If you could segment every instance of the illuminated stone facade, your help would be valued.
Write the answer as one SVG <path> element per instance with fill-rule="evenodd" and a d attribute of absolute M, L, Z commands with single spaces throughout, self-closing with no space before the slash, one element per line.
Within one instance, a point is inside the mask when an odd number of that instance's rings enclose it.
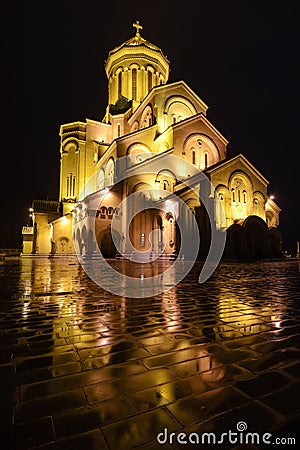
<path fill-rule="evenodd" d="M 275 257 L 281 256 L 281 236 L 278 229 L 280 208 L 267 193 L 268 180 L 241 154 L 227 159 L 227 139 L 215 128 L 206 115 L 208 107 L 190 88 L 183 80 L 168 84 L 169 62 L 160 48 L 143 38 L 140 33 L 141 27 L 137 21 L 135 36 L 111 51 L 105 63 L 105 68 L 108 79 L 108 105 L 102 121 L 90 120 L 65 124 L 60 129 L 61 145 L 60 184 L 59 201 L 50 205 L 36 201 L 33 205 L 33 233 L 24 232 L 24 242 L 23 253 L 54 254 L 74 254 L 73 238 L 80 243 L 80 254 L 92 254 L 97 244 L 105 257 L 114 257 L 116 253 L 111 234 L 110 224 L 120 202 L 134 192 L 155 189 L 173 192 L 187 204 L 195 216 L 201 232 L 201 246 L 198 257 L 204 258 L 209 248 L 210 227 L 203 207 L 198 197 L 185 187 L 183 181 L 190 177 L 185 166 L 178 165 L 176 173 L 163 166 L 154 174 L 146 173 L 147 162 L 167 153 L 189 162 L 192 166 L 205 173 L 215 187 L 214 201 L 214 221 L 216 228 L 227 232 L 227 240 L 224 256 L 232 259 Z M 170 212 L 161 213 L 159 207 L 135 216 L 130 229 L 130 239 L 137 250 L 148 250 L 150 231 L 159 230 L 166 235 L 164 253 L 171 254 L 179 250 L 179 240 L 175 213 L 170 206 Z M 95 238 L 91 236 L 83 204 L 110 188 L 109 195 L 102 200 L 96 213 L 97 218 Z M 125 156 L 130 157 L 131 164 L 145 169 L 113 188 L 118 160 Z M 127 250 L 126 239 L 120 234 L 116 238 L 125 254 Z M 160 239 L 153 243 L 153 253 L 160 252 Z"/>

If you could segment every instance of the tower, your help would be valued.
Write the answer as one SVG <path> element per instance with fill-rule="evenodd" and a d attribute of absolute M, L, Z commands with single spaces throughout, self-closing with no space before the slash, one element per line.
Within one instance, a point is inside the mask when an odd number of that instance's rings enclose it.
<path fill-rule="evenodd" d="M 169 74 L 169 62 L 161 49 L 142 37 L 140 33 L 142 27 L 138 21 L 132 25 L 136 28 L 136 35 L 119 46 L 110 51 L 107 59 L 105 63 L 105 69 L 108 79 L 108 101 L 109 105 L 115 104 L 121 96 L 132 101 L 133 110 L 135 110 L 151 89 L 155 86 L 167 83 Z"/>

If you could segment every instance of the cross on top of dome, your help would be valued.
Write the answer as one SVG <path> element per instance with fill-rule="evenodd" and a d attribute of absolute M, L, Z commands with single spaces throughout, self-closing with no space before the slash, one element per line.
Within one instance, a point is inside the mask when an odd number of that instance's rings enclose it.
<path fill-rule="evenodd" d="M 136 37 L 139 37 L 140 35 L 140 30 L 144 28 L 140 25 L 139 21 L 135 21 L 137 22 L 133 23 L 133 27 L 137 28 L 136 29 Z"/>

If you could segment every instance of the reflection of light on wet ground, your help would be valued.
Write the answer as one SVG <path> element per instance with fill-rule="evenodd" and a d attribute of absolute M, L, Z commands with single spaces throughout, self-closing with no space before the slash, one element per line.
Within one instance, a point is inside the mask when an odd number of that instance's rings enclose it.
<path fill-rule="evenodd" d="M 236 265 L 222 263 L 209 281 L 201 285 L 197 281 L 201 263 L 179 284 L 167 292 L 148 298 L 129 298 L 110 294 L 90 280 L 75 259 L 28 258 L 9 266 L 1 265 L 0 277 L 6 282 L 0 284 L 0 367 L 1 379 L 17 388 L 15 423 L 30 430 L 31 422 L 36 420 L 45 422 L 49 416 L 56 432 L 66 432 L 65 423 L 77 423 L 68 432 L 82 435 L 81 423 L 86 423 L 89 429 L 99 429 L 116 448 L 121 448 L 125 429 L 139 444 L 154 440 L 153 429 L 154 424 L 170 423 L 190 425 L 215 421 L 237 408 L 252 404 L 259 411 L 251 418 L 268 416 L 264 431 L 270 430 L 270 422 L 275 426 L 283 415 L 282 402 L 276 401 L 276 393 L 284 391 L 286 399 L 295 398 L 294 387 L 299 381 L 299 300 L 299 275 L 297 263 L 252 264 Z M 139 433 L 145 421 L 147 431 Z M 10 283 L 11 295 L 7 295 L 7 287 Z M 253 399 L 248 393 L 254 389 Z"/>

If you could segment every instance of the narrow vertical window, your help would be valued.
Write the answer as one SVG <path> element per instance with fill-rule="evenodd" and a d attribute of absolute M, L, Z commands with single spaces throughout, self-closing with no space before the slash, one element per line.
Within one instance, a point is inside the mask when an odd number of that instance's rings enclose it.
<path fill-rule="evenodd" d="M 122 93 L 122 72 L 119 72 L 118 75 L 118 97 L 120 97 Z"/>
<path fill-rule="evenodd" d="M 208 155 L 206 152 L 204 155 L 204 162 L 205 170 L 208 166 Z"/>
<path fill-rule="evenodd" d="M 233 188 L 232 191 L 232 201 L 235 202 L 235 192 Z"/>
<path fill-rule="evenodd" d="M 196 154 L 194 150 L 192 152 L 192 164 L 196 164 Z"/>
<path fill-rule="evenodd" d="M 238 191 L 238 202 L 241 202 L 240 189 L 238 189 L 237 193 Z"/>
<path fill-rule="evenodd" d="M 132 70 L 132 99 L 135 100 L 136 100 L 137 94 L 137 69 L 135 68 L 133 69 Z"/>
<path fill-rule="evenodd" d="M 148 93 L 152 88 L 152 82 L 153 84 L 152 76 L 152 72 L 148 70 Z"/>
<path fill-rule="evenodd" d="M 70 173 L 70 177 L 69 188 L 69 196 L 72 196 L 72 191 L 73 177 L 72 173 Z"/>
<path fill-rule="evenodd" d="M 246 196 L 246 191 L 243 191 L 243 200 L 245 204 L 247 199 Z"/>
<path fill-rule="evenodd" d="M 67 198 L 69 195 L 69 178 L 68 176 L 66 182 L 67 180 Z"/>
<path fill-rule="evenodd" d="M 74 198 L 75 194 L 75 176 L 73 177 L 72 188 L 72 195 Z"/>
<path fill-rule="evenodd" d="M 117 126 L 117 136 L 120 137 L 121 131 L 121 127 L 119 123 Z"/>
<path fill-rule="evenodd" d="M 145 247 L 145 234 L 143 233 L 141 233 L 141 247 Z"/>

